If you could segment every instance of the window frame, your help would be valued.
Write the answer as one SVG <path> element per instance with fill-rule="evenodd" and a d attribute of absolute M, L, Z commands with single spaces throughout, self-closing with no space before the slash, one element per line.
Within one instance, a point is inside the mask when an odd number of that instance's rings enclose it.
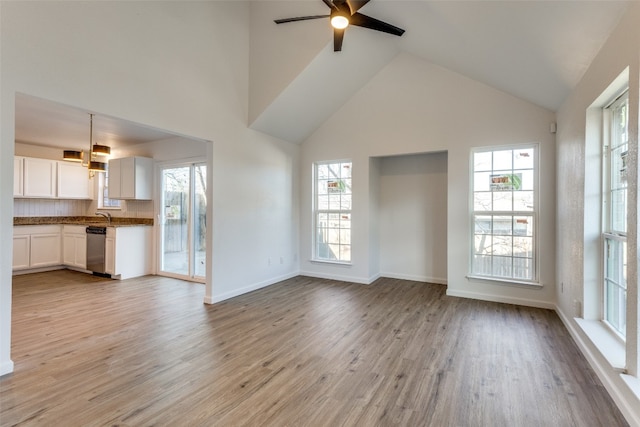
<path fill-rule="evenodd" d="M 105 172 L 99 174 L 98 187 L 98 195 L 97 199 L 98 205 L 98 209 L 105 210 L 122 210 L 121 200 L 115 199 L 110 199 L 104 196 L 106 192 L 108 195 L 108 162 Z M 117 202 L 113 205 L 112 202 Z"/>
<path fill-rule="evenodd" d="M 352 223 L 353 219 L 353 162 L 349 159 L 338 160 L 319 161 L 313 163 L 312 179 L 313 177 L 312 220 L 313 232 L 312 239 L 312 257 L 311 261 L 316 262 L 346 265 L 353 265 L 353 253 L 352 249 L 353 245 L 352 234 L 353 227 Z M 342 206 L 338 209 L 320 209 L 318 185 L 321 179 L 318 172 L 319 166 L 338 165 L 342 166 L 349 163 L 350 173 L 348 178 L 350 181 L 349 191 L 350 201 L 350 209 L 343 209 Z M 336 229 L 332 227 L 320 227 L 319 220 L 320 214 L 334 215 L 336 214 L 341 216 L 347 214 L 349 215 L 349 228 L 338 227 L 338 232 L 340 236 L 342 230 L 347 230 L 348 239 L 348 243 L 339 242 L 337 246 L 349 246 L 349 259 L 341 258 L 341 251 L 339 250 L 339 254 L 337 258 L 322 257 L 319 250 L 320 242 L 318 241 L 319 233 L 323 230 Z M 343 238 L 339 236 L 340 241 Z M 335 178 L 340 179 L 340 177 Z"/>
<path fill-rule="evenodd" d="M 539 222 L 540 214 L 539 191 L 539 181 L 540 177 L 539 164 L 540 150 L 539 143 L 527 143 L 496 146 L 477 147 L 471 149 L 470 162 L 470 183 L 469 200 L 470 236 L 468 273 L 467 277 L 469 278 L 509 284 L 541 287 L 540 279 L 539 252 Z M 533 206 L 531 210 L 514 210 L 512 205 L 512 210 L 498 210 L 476 211 L 475 206 L 475 155 L 479 153 L 493 153 L 508 150 L 514 152 L 520 150 L 532 150 L 534 159 L 531 170 L 532 176 L 532 188 Z M 493 217 L 512 217 L 510 237 L 515 237 L 514 222 L 517 217 L 527 216 L 531 218 L 533 222 L 530 233 L 532 249 L 529 257 L 521 257 L 525 259 L 530 259 L 531 265 L 531 278 L 515 277 L 513 266 L 513 259 L 522 258 L 512 255 L 504 255 L 512 259 L 512 268 L 510 276 L 490 274 L 474 271 L 476 250 L 476 216 L 491 216 L 493 225 Z M 493 164 L 490 171 L 478 171 L 495 175 L 500 173 L 503 169 L 494 169 Z M 511 171 L 526 170 L 530 169 L 516 168 L 512 162 Z M 491 263 L 495 255 L 491 254 Z M 491 232 L 491 236 L 497 235 Z M 512 240 L 512 249 L 514 244 Z"/>
<path fill-rule="evenodd" d="M 624 207 L 620 211 L 624 218 L 621 222 L 624 226 L 623 230 L 615 227 L 613 195 L 614 191 L 619 191 L 621 187 L 614 187 L 615 159 L 616 154 L 622 146 L 621 158 L 628 153 L 629 140 L 628 136 L 629 128 L 629 89 L 627 86 L 602 109 L 603 125 L 602 152 L 602 169 L 603 167 L 601 196 L 602 216 L 602 226 L 601 230 L 602 248 L 601 258 L 602 266 L 600 289 L 600 316 L 603 324 L 622 341 L 626 343 L 627 286 L 626 262 L 628 258 L 627 230 L 628 202 L 628 185 L 624 185 Z M 625 121 L 626 141 L 614 147 L 614 127 L 617 123 L 614 119 L 614 109 L 619 107 L 626 103 L 626 117 Z M 622 272 L 618 271 L 613 272 L 616 277 L 612 278 L 609 269 L 609 256 L 612 245 L 621 243 L 627 252 L 622 255 L 622 259 L 615 263 Z M 610 303 L 610 285 L 618 291 L 622 288 L 624 295 L 623 304 L 615 304 L 619 310 L 614 313 L 609 312 L 609 307 L 613 307 Z M 625 167 L 621 172 L 629 165 L 625 163 L 625 157 L 620 161 Z M 622 285 L 617 282 L 624 281 Z M 614 323 L 613 318 L 617 319 Z"/>

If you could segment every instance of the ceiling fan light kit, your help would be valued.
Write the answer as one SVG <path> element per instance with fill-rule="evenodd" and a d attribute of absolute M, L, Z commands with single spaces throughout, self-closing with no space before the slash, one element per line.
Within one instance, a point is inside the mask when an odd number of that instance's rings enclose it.
<path fill-rule="evenodd" d="M 390 24 L 359 13 L 358 10 L 371 0 L 322 0 L 331 10 L 330 15 L 319 15 L 305 16 L 273 20 L 276 24 L 324 18 L 330 18 L 330 23 L 333 28 L 334 38 L 334 51 L 341 51 L 344 34 L 345 29 L 350 25 L 358 26 L 398 36 L 402 36 L 405 30 Z"/>
<path fill-rule="evenodd" d="M 330 21 L 332 26 L 337 29 L 342 29 L 346 28 L 349 24 L 349 19 L 346 15 L 346 14 L 340 11 L 336 11 L 338 12 L 332 12 Z"/>

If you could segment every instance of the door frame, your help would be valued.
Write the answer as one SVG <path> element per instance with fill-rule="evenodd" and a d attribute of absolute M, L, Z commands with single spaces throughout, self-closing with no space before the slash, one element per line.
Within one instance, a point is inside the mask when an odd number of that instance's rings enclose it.
<path fill-rule="evenodd" d="M 156 258 L 156 274 L 160 276 L 170 277 L 182 280 L 204 284 L 207 282 L 208 270 L 206 265 L 207 261 L 207 257 L 205 257 L 205 276 L 195 276 L 195 268 L 192 264 L 194 257 L 192 245 L 193 239 L 193 227 L 194 197 L 192 197 L 194 185 L 193 181 L 190 186 L 189 207 L 189 228 L 188 233 L 189 261 L 190 269 L 189 274 L 185 275 L 170 272 L 162 270 L 164 248 L 163 233 L 163 211 L 164 191 L 163 170 L 167 169 L 185 167 L 192 167 L 195 165 L 205 165 L 207 176 L 206 185 L 209 186 L 210 163 L 205 156 L 175 160 L 164 161 L 156 163 L 156 174 L 158 186 L 156 190 L 158 202 L 156 208 L 157 227 L 156 228 L 157 251 Z M 207 207 L 205 214 L 207 229 L 211 225 L 208 214 L 211 194 L 209 187 L 204 191 L 207 198 Z M 210 242 L 205 235 L 206 243 L 206 252 L 210 251 Z M 191 170 L 190 178 L 194 177 Z M 190 275 L 193 269 L 194 274 Z"/>

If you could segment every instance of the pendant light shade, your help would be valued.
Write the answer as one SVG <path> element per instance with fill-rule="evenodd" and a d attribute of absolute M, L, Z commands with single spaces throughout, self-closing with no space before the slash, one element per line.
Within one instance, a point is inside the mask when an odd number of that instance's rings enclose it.
<path fill-rule="evenodd" d="M 92 153 L 96 155 L 105 156 L 110 155 L 110 147 L 105 145 L 94 144 L 92 147 Z"/>
<path fill-rule="evenodd" d="M 94 161 L 90 161 L 88 165 L 88 170 L 94 172 L 105 172 L 107 168 L 107 163 L 103 162 Z"/>
<path fill-rule="evenodd" d="M 63 160 L 77 162 L 82 162 L 83 154 L 81 151 L 69 150 L 64 150 L 63 155 Z"/>

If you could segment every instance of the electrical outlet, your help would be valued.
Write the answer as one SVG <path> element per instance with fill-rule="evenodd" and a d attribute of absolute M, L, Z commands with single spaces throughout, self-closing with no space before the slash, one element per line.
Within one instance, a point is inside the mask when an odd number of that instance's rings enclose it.
<path fill-rule="evenodd" d="M 269 257 L 267 261 L 269 267 L 270 265 L 271 267 L 271 257 Z"/>
<path fill-rule="evenodd" d="M 564 293 L 564 282 L 561 282 L 561 293 Z"/>
<path fill-rule="evenodd" d="M 281 265 L 284 264 L 284 257 L 281 256 L 280 259 L 280 263 Z"/>

